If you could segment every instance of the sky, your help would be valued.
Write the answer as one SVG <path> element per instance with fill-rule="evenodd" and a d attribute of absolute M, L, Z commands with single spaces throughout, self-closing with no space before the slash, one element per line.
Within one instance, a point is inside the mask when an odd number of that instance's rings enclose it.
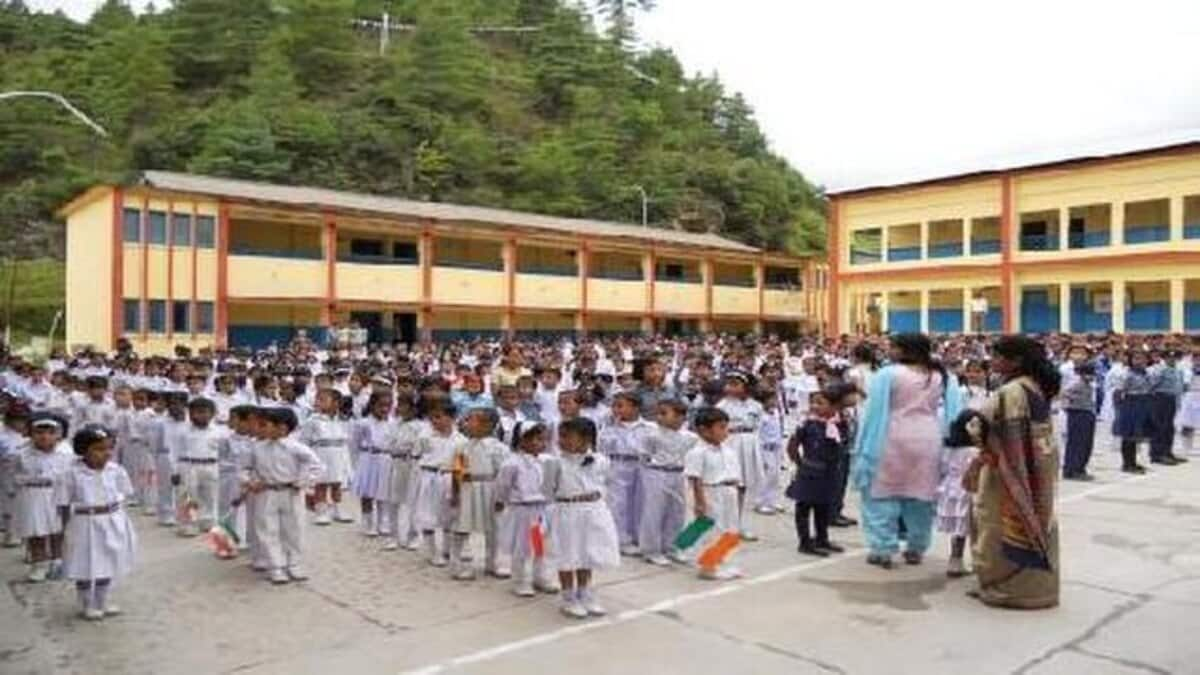
<path fill-rule="evenodd" d="M 656 9 L 637 18 L 644 45 L 672 48 L 689 72 L 717 73 L 728 89 L 744 93 L 774 149 L 814 182 L 834 190 L 950 174 L 984 167 L 1062 158 L 1102 148 L 1155 143 L 1164 138 L 1200 137 L 1200 3 L 1195 0 L 824 0 L 658 0 Z M 61 8 L 75 18 L 85 19 L 102 0 L 25 0 L 32 8 Z"/>

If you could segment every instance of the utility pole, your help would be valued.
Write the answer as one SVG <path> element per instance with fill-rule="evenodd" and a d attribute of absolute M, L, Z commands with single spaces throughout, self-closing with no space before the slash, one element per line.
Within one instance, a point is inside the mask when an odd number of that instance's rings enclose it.
<path fill-rule="evenodd" d="M 640 185 L 636 185 L 632 188 L 639 192 L 641 197 L 641 222 L 643 227 L 648 227 L 648 203 L 649 201 L 647 191 Z"/>

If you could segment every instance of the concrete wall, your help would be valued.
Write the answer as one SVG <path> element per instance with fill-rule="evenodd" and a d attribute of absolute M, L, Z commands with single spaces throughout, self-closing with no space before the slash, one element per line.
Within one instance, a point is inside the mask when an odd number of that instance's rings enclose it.
<path fill-rule="evenodd" d="M 113 195 L 110 191 L 69 216 L 66 228 L 66 242 L 67 260 L 65 284 L 66 292 L 66 315 L 65 336 L 68 345 L 91 345 L 101 348 L 111 347 L 113 302 L 111 296 L 113 269 Z"/>

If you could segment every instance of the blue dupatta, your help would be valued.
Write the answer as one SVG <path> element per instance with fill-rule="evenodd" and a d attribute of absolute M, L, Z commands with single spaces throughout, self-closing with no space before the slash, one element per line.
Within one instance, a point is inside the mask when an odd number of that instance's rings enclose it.
<path fill-rule="evenodd" d="M 883 368 L 874 374 L 867 392 L 866 406 L 860 419 L 858 433 L 855 440 L 856 459 L 852 469 L 850 479 L 853 486 L 863 492 L 867 492 L 873 483 L 884 447 L 890 418 L 890 395 L 897 366 L 892 365 Z M 944 438 L 947 434 L 951 423 L 956 419 L 963 409 L 963 396 L 956 378 L 948 374 L 943 393 L 943 403 L 940 422 Z"/>

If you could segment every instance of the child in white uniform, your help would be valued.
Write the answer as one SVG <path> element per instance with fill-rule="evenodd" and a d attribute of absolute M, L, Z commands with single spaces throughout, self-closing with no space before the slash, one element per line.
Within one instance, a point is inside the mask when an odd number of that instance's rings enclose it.
<path fill-rule="evenodd" d="M 133 492 L 132 484 L 125 469 L 112 461 L 112 435 L 103 427 L 89 426 L 80 430 L 73 439 L 74 450 L 79 459 L 71 463 L 63 474 L 56 488 L 56 502 L 66 516 L 64 575 L 75 583 L 82 616 L 89 620 L 98 620 L 121 613 L 120 609 L 108 600 L 113 583 L 131 571 L 135 560 L 137 545 L 136 533 L 123 505 Z"/>
<path fill-rule="evenodd" d="M 763 479 L 759 492 L 753 496 L 756 512 L 765 515 L 772 515 L 785 511 L 780 503 L 781 495 L 781 474 L 783 470 L 784 427 L 785 421 L 778 406 L 779 396 L 775 390 L 763 390 L 758 399 L 763 408 L 763 414 L 759 429 L 759 444 L 763 466 Z"/>
<path fill-rule="evenodd" d="M 142 388 L 132 392 L 132 411 L 122 453 L 119 458 L 133 484 L 135 494 L 129 499 L 129 506 L 143 505 L 152 514 L 154 506 L 152 481 L 154 472 L 154 458 L 152 446 L 156 442 L 160 420 L 154 410 L 150 405 L 153 394 L 150 390 Z"/>
<path fill-rule="evenodd" d="M 157 433 L 152 448 L 155 460 L 154 472 L 147 479 L 154 489 L 158 525 L 166 527 L 173 527 L 177 526 L 176 509 L 176 487 L 173 483 L 174 458 L 183 446 L 184 438 L 191 424 L 187 419 L 186 394 L 178 392 L 170 392 L 159 398 L 157 405 L 165 407 L 165 411 L 158 413 Z"/>
<path fill-rule="evenodd" d="M 762 405 L 749 396 L 749 377 L 740 371 L 726 375 L 725 396 L 716 406 L 729 417 L 728 431 L 729 435 L 728 444 L 737 452 L 742 473 L 740 481 L 744 488 L 739 499 L 739 530 L 743 539 L 747 541 L 754 541 L 758 538 L 750 530 L 749 509 L 745 503 L 745 494 L 758 495 L 764 482 L 763 459 L 758 437 L 763 413 Z"/>
<path fill-rule="evenodd" d="M 646 437 L 644 451 L 644 463 L 641 471 L 643 506 L 640 520 L 638 541 L 644 561 L 659 566 L 667 566 L 671 558 L 686 564 L 686 560 L 674 547 L 673 541 L 686 522 L 686 482 L 683 476 L 684 458 L 699 439 L 696 435 L 682 428 L 687 418 L 687 405 L 677 399 L 661 400 L 656 407 L 657 426 Z"/>
<path fill-rule="evenodd" d="M 402 395 L 397 401 L 396 414 L 398 422 L 396 441 L 397 454 L 393 456 L 392 500 L 402 507 L 399 511 L 399 523 L 392 542 L 384 546 L 385 550 L 402 546 L 407 550 L 418 551 L 420 543 L 419 532 L 415 525 L 416 488 L 420 477 L 417 462 L 417 449 L 419 438 L 428 434 L 431 427 L 426 419 L 419 417 L 411 399 Z"/>
<path fill-rule="evenodd" d="M 349 424 L 340 418 L 341 396 L 335 389 L 322 389 L 317 394 L 315 400 L 316 411 L 304 422 L 299 434 L 299 440 L 310 447 L 321 461 L 323 469 L 316 482 L 314 498 L 315 524 L 321 526 L 328 525 L 332 522 L 353 522 L 352 518 L 341 511 L 342 486 L 350 479 Z"/>
<path fill-rule="evenodd" d="M 549 548 L 553 552 L 562 591 L 562 612 L 574 618 L 605 615 L 605 610 L 596 600 L 591 590 L 593 570 L 615 567 L 620 565 L 619 541 L 612 516 L 603 497 L 610 464 L 605 456 L 593 452 L 596 436 L 595 424 L 587 418 L 564 420 L 559 427 L 561 455 L 545 463 L 546 494 L 553 500 L 546 513 L 550 540 Z M 668 402 L 659 403 L 660 408 Z"/>
<path fill-rule="evenodd" d="M 558 582 L 549 576 L 550 569 L 544 544 L 546 502 L 544 464 L 540 456 L 547 444 L 545 426 L 536 422 L 517 426 L 514 430 L 515 452 L 506 459 L 497 476 L 495 491 L 497 510 L 508 511 L 508 521 L 500 547 L 511 556 L 511 572 L 514 583 L 513 593 L 521 597 L 533 597 L 536 590 L 557 593 L 560 589 Z M 541 552 L 538 545 L 539 541 L 543 542 Z"/>
<path fill-rule="evenodd" d="M 16 494 L 16 488 L 13 482 L 16 463 L 27 442 L 26 436 L 29 411 L 24 405 L 14 403 L 9 405 L 4 417 L 4 426 L 0 430 L 0 530 L 3 530 L 3 546 L 7 548 L 19 545 L 14 519 Z"/>
<path fill-rule="evenodd" d="M 296 413 L 286 408 L 269 408 L 259 411 L 264 440 L 255 445 L 243 468 L 243 483 L 255 501 L 256 529 L 269 569 L 268 579 L 274 584 L 285 584 L 291 581 L 305 581 L 308 577 L 301 567 L 303 541 L 303 491 L 313 484 L 322 471 L 320 460 L 309 447 L 289 436 L 297 427 Z"/>
<path fill-rule="evenodd" d="M 447 566 L 446 551 L 437 551 L 436 532 L 440 530 L 447 535 L 455 517 L 451 505 L 452 476 L 454 456 L 458 449 L 466 443 L 466 439 L 455 427 L 455 408 L 447 401 L 431 405 L 428 416 L 431 427 L 430 432 L 417 441 L 420 472 L 415 498 L 416 502 L 415 524 L 421 532 L 426 561 L 437 568 Z M 448 546 L 450 541 L 444 541 L 444 546 Z"/>
<path fill-rule="evenodd" d="M 357 458 L 352 490 L 360 498 L 362 517 L 363 535 L 370 537 L 378 536 L 384 525 L 383 510 L 377 502 L 390 494 L 383 491 L 390 479 L 391 457 L 388 453 L 389 446 L 394 440 L 394 427 L 390 418 L 393 402 L 390 393 L 380 391 L 371 394 L 367 406 L 368 414 L 356 424 L 352 437 L 353 454 Z M 387 472 L 386 481 L 384 474 L 385 468 Z"/>
<path fill-rule="evenodd" d="M 493 575 L 497 572 L 497 524 L 495 510 L 495 480 L 501 466 L 509 453 L 507 447 L 493 436 L 499 420 L 495 410 L 490 408 L 474 408 L 465 416 L 465 426 L 469 440 L 457 450 L 452 465 L 455 471 L 453 493 L 451 504 L 456 513 L 450 550 L 451 573 L 456 580 L 469 580 L 475 578 L 475 571 L 462 558 L 463 549 L 468 545 L 470 533 L 482 534 L 485 542 L 485 573 Z"/>
<path fill-rule="evenodd" d="M 28 580 L 34 583 L 57 577 L 62 555 L 63 534 L 55 489 L 74 457 L 60 450 L 59 443 L 69 428 L 65 421 L 50 413 L 34 414 L 30 420 L 30 439 L 17 456 L 13 468 L 13 482 L 16 492 L 13 526 L 16 534 L 25 544 L 29 565 Z"/>
<path fill-rule="evenodd" d="M 701 441 L 686 454 L 684 474 L 688 481 L 693 498 L 694 515 L 698 518 L 705 515 L 716 523 L 707 538 L 710 542 L 726 533 L 739 533 L 739 503 L 744 492 L 739 453 L 726 442 L 729 437 L 729 417 L 722 409 L 708 408 L 697 412 L 694 424 Z M 727 559 L 715 569 L 701 566 L 699 573 L 701 578 L 725 580 L 740 576 L 740 572 Z M 704 550 L 705 546 L 701 544 L 698 550 Z"/>
<path fill-rule="evenodd" d="M 180 445 L 173 456 L 172 484 L 182 487 L 182 493 L 196 508 L 195 522 L 187 520 L 179 523 L 177 533 L 181 536 L 190 537 L 209 530 L 217 521 L 219 516 L 220 480 L 219 462 L 221 457 L 229 454 L 228 442 L 229 430 L 212 423 L 216 406 L 207 398 L 197 397 L 188 404 L 189 426 L 179 439 Z"/>
<path fill-rule="evenodd" d="M 642 506 L 641 483 L 641 462 L 647 438 L 654 428 L 640 417 L 640 399 L 635 393 L 621 392 L 614 397 L 612 412 L 613 418 L 612 423 L 604 427 L 600 433 L 597 448 L 598 452 L 606 456 L 612 464 L 606 496 L 620 539 L 620 547 L 622 555 L 637 555 L 640 550 L 637 543 Z"/>

